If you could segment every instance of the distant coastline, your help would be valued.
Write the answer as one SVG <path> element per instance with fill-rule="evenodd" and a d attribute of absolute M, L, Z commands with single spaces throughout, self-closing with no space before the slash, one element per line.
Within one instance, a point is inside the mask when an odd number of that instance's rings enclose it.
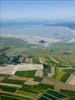
<path fill-rule="evenodd" d="M 0 37 L 9 37 L 20 38 L 24 40 L 25 41 L 27 41 L 31 43 L 37 43 L 37 41 L 44 40 L 49 43 L 54 43 L 63 41 L 66 42 L 71 41 L 69 42 L 74 42 L 75 40 L 75 29 L 69 28 L 68 26 L 74 27 L 75 25 L 74 23 L 70 22 L 56 23 L 52 23 L 51 21 L 51 23 L 47 21 L 43 21 L 43 20 L 41 21 L 29 21 L 25 22 L 21 21 L 15 21 L 17 22 L 12 21 L 0 22 Z"/>

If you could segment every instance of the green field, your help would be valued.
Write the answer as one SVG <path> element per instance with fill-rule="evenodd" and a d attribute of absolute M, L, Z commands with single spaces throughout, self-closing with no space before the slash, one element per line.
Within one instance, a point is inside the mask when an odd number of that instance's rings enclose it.
<path fill-rule="evenodd" d="M 67 97 L 63 94 L 54 90 L 50 90 L 52 89 L 49 90 L 42 95 L 39 99 L 40 100 L 49 100 L 47 99 L 54 100 L 65 100 L 63 99 Z"/>
<path fill-rule="evenodd" d="M 18 89 L 16 87 L 12 86 L 6 86 L 2 85 L 4 86 L 0 85 L 0 90 L 10 92 L 14 92 Z"/>
<path fill-rule="evenodd" d="M 1 82 L 7 83 L 18 84 L 22 84 L 26 81 L 19 80 L 7 79 L 5 79 Z"/>
<path fill-rule="evenodd" d="M 53 89 L 54 89 L 54 86 L 46 84 L 41 83 L 38 85 L 31 86 L 29 85 L 23 85 L 22 89 L 19 90 L 26 91 L 37 94 L 37 93 L 42 92 L 50 88 Z"/>
<path fill-rule="evenodd" d="M 34 77 L 34 81 L 36 81 L 41 82 L 43 78 L 41 77 Z"/>
<path fill-rule="evenodd" d="M 63 77 L 65 73 L 62 69 L 61 71 L 56 74 L 56 72 L 53 77 L 53 78 L 57 80 L 61 80 L 62 76 Z"/>
<path fill-rule="evenodd" d="M 32 78 L 34 77 L 36 71 L 35 70 L 31 70 L 29 71 L 17 71 L 15 74 L 15 75 L 23 77 Z"/>
<path fill-rule="evenodd" d="M 65 82 L 66 82 L 70 75 L 70 73 L 65 73 L 61 79 L 60 81 Z"/>
<path fill-rule="evenodd" d="M 17 90 L 16 93 L 17 94 L 25 96 L 31 97 L 35 96 L 35 93 L 27 92 L 28 91 Z"/>
<path fill-rule="evenodd" d="M 0 96 L 1 100 L 31 100 L 29 98 L 23 97 L 19 95 L 7 93 L 0 93 Z"/>
<path fill-rule="evenodd" d="M 61 93 L 65 94 L 68 98 L 68 100 L 75 100 L 75 91 L 62 90 L 61 89 Z"/>

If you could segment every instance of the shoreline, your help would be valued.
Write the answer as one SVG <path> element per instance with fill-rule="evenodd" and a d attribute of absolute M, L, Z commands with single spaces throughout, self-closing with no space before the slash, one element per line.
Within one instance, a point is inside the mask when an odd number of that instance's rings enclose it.
<path fill-rule="evenodd" d="M 29 43 L 38 43 L 38 41 L 43 40 L 47 42 L 48 43 L 54 43 L 62 41 L 59 39 L 47 37 L 43 36 L 44 37 L 40 36 L 34 35 L 36 36 L 28 35 L 24 35 L 14 34 L 16 35 L 12 34 L 1 34 L 0 39 L 1 37 L 8 38 L 18 38 L 28 42 Z"/>

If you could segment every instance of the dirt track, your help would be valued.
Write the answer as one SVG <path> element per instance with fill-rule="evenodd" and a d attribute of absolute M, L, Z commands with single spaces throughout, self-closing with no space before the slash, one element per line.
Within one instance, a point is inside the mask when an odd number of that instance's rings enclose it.
<path fill-rule="evenodd" d="M 49 85 L 53 85 L 57 91 L 60 91 L 61 89 L 66 90 L 70 90 L 75 91 L 75 85 L 71 85 L 64 83 L 61 82 L 53 79 L 54 78 L 47 78 L 43 79 L 42 83 L 49 84 Z"/>
<path fill-rule="evenodd" d="M 5 67 L 0 67 L 0 73 L 5 74 L 15 74 L 16 71 L 23 71 L 32 70 L 43 69 L 43 68 L 42 64 L 31 64 L 21 63 L 23 64 L 13 65 L 8 65 Z"/>

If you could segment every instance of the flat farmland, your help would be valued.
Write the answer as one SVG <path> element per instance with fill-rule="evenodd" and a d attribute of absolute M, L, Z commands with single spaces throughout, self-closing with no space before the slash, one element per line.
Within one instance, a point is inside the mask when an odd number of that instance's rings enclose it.
<path fill-rule="evenodd" d="M 40 96 L 46 91 L 50 89 L 54 90 L 55 91 L 59 90 L 59 92 L 62 92 L 64 95 L 65 93 L 68 98 L 70 93 L 71 96 L 72 94 L 73 93 L 73 97 L 75 95 L 75 92 L 74 92 L 70 92 L 70 90 L 75 90 L 75 77 L 70 75 L 75 73 L 73 69 L 71 72 L 70 68 L 71 69 L 75 67 L 75 44 L 71 45 L 73 44 L 56 43 L 51 45 L 50 43 L 48 46 L 49 47 L 40 47 L 40 45 L 29 44 L 23 41 L 23 42 L 22 46 L 21 43 L 19 46 L 19 41 L 17 39 L 17 44 L 10 39 L 8 41 L 9 45 L 1 47 L 0 52 L 0 90 L 1 98 L 3 98 L 3 100 L 31 100 L 35 99 L 36 100 L 35 96 Z M 9 58 L 15 56 L 16 54 L 20 55 L 19 63 L 17 64 L 9 62 L 6 62 L 6 58 Z M 50 69 L 51 69 L 47 76 L 44 77 L 43 65 L 45 64 L 49 65 Z M 68 91 L 65 91 L 62 89 L 67 89 Z M 43 95 L 46 96 L 50 96 L 47 94 Z M 45 99 L 43 98 L 43 96 L 41 100 Z M 61 89 L 64 91 L 60 91 Z M 71 99 L 69 98 L 69 100 L 73 100 Z M 10 44 L 9 42 L 10 40 Z M 69 68 L 69 72 L 68 70 Z M 2 91 L 2 95 L 1 93 Z M 52 93 L 51 91 L 50 93 Z M 17 97 L 18 96 L 20 97 Z"/>

